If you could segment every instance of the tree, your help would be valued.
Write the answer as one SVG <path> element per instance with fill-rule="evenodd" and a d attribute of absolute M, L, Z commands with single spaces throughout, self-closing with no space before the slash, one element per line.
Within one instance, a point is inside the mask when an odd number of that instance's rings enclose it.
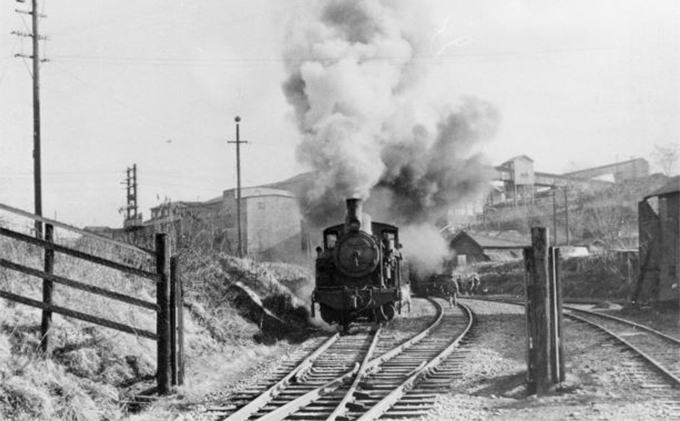
<path fill-rule="evenodd" d="M 670 176 L 677 163 L 680 158 L 680 147 L 676 142 L 664 145 L 654 145 L 654 150 L 653 154 L 654 162 L 660 166 L 665 175 Z"/>

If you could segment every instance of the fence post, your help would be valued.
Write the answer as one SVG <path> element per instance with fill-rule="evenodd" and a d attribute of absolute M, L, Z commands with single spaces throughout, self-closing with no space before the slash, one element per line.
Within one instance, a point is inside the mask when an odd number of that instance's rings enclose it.
<path fill-rule="evenodd" d="M 539 396 L 547 393 L 551 382 L 549 363 L 550 359 L 550 345 L 549 322 L 551 318 L 548 305 L 549 301 L 548 250 L 548 229 L 544 227 L 531 227 L 532 245 L 524 256 L 529 261 L 525 261 L 527 272 L 526 280 L 527 294 L 526 310 L 528 323 L 528 356 L 529 388 L 533 393 L 534 389 Z"/>
<path fill-rule="evenodd" d="M 535 360 L 534 353 L 535 353 L 533 328 L 534 324 L 533 319 L 534 315 L 531 309 L 535 294 L 534 280 L 531 275 L 534 271 L 533 249 L 528 247 L 523 250 L 525 269 L 525 308 L 526 328 L 527 334 L 526 341 L 527 385 L 528 393 L 533 394 L 536 392 L 536 377 L 534 364 Z"/>
<path fill-rule="evenodd" d="M 41 335 L 41 342 L 40 344 L 42 352 L 47 356 L 50 354 L 49 339 L 48 335 L 51 327 L 52 317 L 52 312 L 47 310 L 42 310 Z M 54 250 L 46 248 L 44 254 L 44 271 L 49 274 L 52 274 L 54 270 Z M 52 305 L 52 298 L 53 282 L 47 279 L 43 279 L 43 304 Z M 49 224 L 45 224 L 45 241 L 52 243 L 54 239 L 53 225 Z"/>
<path fill-rule="evenodd" d="M 171 257 L 171 303 L 170 308 L 172 355 L 171 353 L 172 385 L 179 385 L 183 384 L 183 314 L 182 312 L 183 302 L 181 279 L 178 267 L 178 257 Z"/>
<path fill-rule="evenodd" d="M 558 383 L 564 381 L 565 373 L 565 367 L 563 355 L 563 331 L 562 326 L 563 322 L 562 307 L 562 292 L 559 269 L 560 252 L 558 247 L 550 247 L 550 277 L 549 281 L 550 295 L 551 329 L 550 327 L 551 344 L 550 355 L 552 383 Z"/>
<path fill-rule="evenodd" d="M 166 233 L 158 233 L 155 237 L 157 272 L 160 278 L 157 287 L 157 303 L 160 309 L 157 315 L 157 333 L 158 337 L 157 346 L 157 384 L 158 394 L 163 395 L 169 393 L 170 389 L 171 373 L 171 340 L 170 317 L 170 247 Z"/>
<path fill-rule="evenodd" d="M 184 384 L 184 374 L 185 376 L 184 367 L 185 369 L 184 360 L 184 329 L 183 306 L 183 301 L 184 293 L 182 276 L 177 265 L 177 287 L 178 305 L 177 309 L 178 313 L 178 359 L 179 365 L 178 382 L 179 386 Z"/>

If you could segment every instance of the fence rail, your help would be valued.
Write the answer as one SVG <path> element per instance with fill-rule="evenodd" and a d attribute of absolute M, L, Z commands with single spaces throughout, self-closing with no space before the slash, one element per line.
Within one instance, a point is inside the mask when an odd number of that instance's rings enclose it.
<path fill-rule="evenodd" d="M 84 260 L 135 275 L 158 281 L 160 276 L 156 273 L 149 272 L 127 265 L 112 261 L 108 259 L 92 255 L 84 252 L 59 245 L 49 241 L 39 239 L 4 228 L 0 227 L 0 235 L 4 236 L 42 247 L 46 250 L 50 250 L 72 256 Z"/>
<path fill-rule="evenodd" d="M 85 291 L 113 299 L 133 305 L 153 310 L 159 313 L 160 307 L 155 303 L 149 302 L 136 298 L 92 285 L 76 281 L 63 277 L 11 262 L 5 259 L 0 258 L 0 267 L 4 267 L 10 269 L 26 274 L 37 277 Z"/>
<path fill-rule="evenodd" d="M 158 340 L 158 335 L 152 332 L 136 328 L 109 320 L 90 315 L 85 313 L 54 305 L 49 305 L 42 302 L 11 293 L 0 290 L 0 297 L 4 298 L 27 305 L 78 319 L 128 333 L 148 338 L 154 340 Z"/>
<path fill-rule="evenodd" d="M 83 229 L 54 220 L 40 216 L 34 214 L 26 211 L 0 203 L 0 210 L 2 210 L 37 221 L 76 233 L 86 237 L 109 243 L 135 252 L 143 252 L 150 255 L 155 256 L 156 252 L 152 250 L 109 238 Z"/>
<path fill-rule="evenodd" d="M 0 209 L 38 221 L 46 223 L 46 235 L 44 240 L 0 227 L 0 235 L 15 240 L 41 247 L 44 251 L 44 270 L 35 269 L 0 257 L 0 267 L 43 279 L 43 300 L 39 301 L 6 291 L 0 290 L 0 297 L 43 310 L 41 329 L 41 347 L 49 356 L 49 336 L 52 312 L 153 340 L 157 341 L 157 390 L 159 394 L 168 394 L 172 385 L 182 384 L 184 379 L 183 360 L 183 337 L 182 292 L 181 278 L 177 274 L 177 258 L 172 256 L 167 234 L 156 234 L 154 251 L 99 236 L 77 228 L 4 205 L 0 204 Z M 156 302 L 154 303 L 114 291 L 53 274 L 55 252 L 60 253 L 154 281 L 156 292 Z M 156 315 L 156 333 L 57 305 L 52 304 L 52 291 L 55 283 L 154 311 Z M 53 243 L 53 230 L 54 226 L 82 234 L 129 250 L 150 254 L 156 258 L 156 272 L 151 272 L 105 258 Z"/>

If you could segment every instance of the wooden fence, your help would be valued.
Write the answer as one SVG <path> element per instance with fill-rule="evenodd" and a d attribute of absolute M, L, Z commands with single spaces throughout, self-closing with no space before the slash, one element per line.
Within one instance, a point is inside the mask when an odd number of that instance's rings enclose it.
<path fill-rule="evenodd" d="M 35 215 L 0 203 L 0 209 L 36 221 L 36 226 L 45 223 L 45 235 L 43 240 L 42 235 L 30 236 L 0 226 L 0 235 L 44 249 L 44 270 L 40 270 L 9 261 L 0 254 L 0 267 L 5 268 L 43 279 L 43 301 L 35 300 L 0 289 L 0 297 L 34 307 L 42 309 L 41 338 L 41 348 L 49 356 L 49 335 L 53 313 L 59 314 L 153 340 L 157 342 L 157 393 L 166 394 L 170 392 L 171 386 L 183 384 L 184 377 L 183 360 L 183 323 L 182 304 L 183 300 L 181 278 L 178 274 L 178 261 L 176 257 L 171 257 L 171 249 L 167 234 L 162 233 L 155 236 L 155 249 L 151 250 L 114 240 L 52 220 Z M 60 276 L 54 275 L 54 253 L 60 253 L 153 281 L 156 287 L 156 302 L 146 301 L 110 290 Z M 156 331 L 153 332 L 52 304 L 52 295 L 54 284 L 59 284 L 123 302 L 127 304 L 153 310 L 156 314 Z M 144 254 L 155 258 L 155 271 L 148 271 L 54 243 L 53 227 L 67 230 L 88 237 L 131 251 Z"/>

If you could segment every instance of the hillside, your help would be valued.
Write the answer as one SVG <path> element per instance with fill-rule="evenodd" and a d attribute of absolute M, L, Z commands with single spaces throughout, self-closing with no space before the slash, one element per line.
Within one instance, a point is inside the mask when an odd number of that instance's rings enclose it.
<path fill-rule="evenodd" d="M 0 419 L 27 420 L 114 420 L 128 418 L 132 396 L 155 385 L 156 342 L 54 314 L 51 333 L 52 358 L 45 358 L 39 350 L 41 310 L 0 299 Z M 266 264 L 219 254 L 196 253 L 183 256 L 180 262 L 185 291 L 185 341 L 187 385 L 180 389 L 180 395 L 206 392 L 211 382 L 215 382 L 288 345 L 281 337 L 293 338 L 301 333 L 307 322 L 308 314 L 304 304 L 285 284 L 299 287 L 309 282 L 310 277 L 305 269 L 281 264 Z M 155 331 L 155 318 L 152 312 L 56 285 L 54 303 L 149 330 Z M 111 289 L 154 302 L 154 287 L 140 279 L 58 255 L 54 273 Z M 0 268 L 0 289 L 40 300 L 41 280 Z M 40 267 L 43 259 L 36 248 L 1 239 L 0 250 L 4 258 L 27 266 Z M 127 256 L 99 249 L 113 260 L 124 260 Z M 82 241 L 77 247 L 84 251 L 98 246 Z"/>
<path fill-rule="evenodd" d="M 565 204 L 564 190 L 558 191 L 553 202 L 552 191 L 538 195 L 533 203 L 517 206 L 499 205 L 490 209 L 483 220 L 473 228 L 480 230 L 489 229 L 496 230 L 514 230 L 528 236 L 531 226 L 546 226 L 552 231 L 556 224 L 558 243 L 564 243 L 567 237 L 567 226 L 570 244 L 600 244 L 607 248 L 626 248 L 637 245 L 637 226 L 638 203 L 645 196 L 664 185 L 669 178 L 660 174 L 654 174 L 648 177 L 615 184 L 600 190 L 588 190 L 571 187 L 567 190 L 566 200 L 568 208 Z"/>

